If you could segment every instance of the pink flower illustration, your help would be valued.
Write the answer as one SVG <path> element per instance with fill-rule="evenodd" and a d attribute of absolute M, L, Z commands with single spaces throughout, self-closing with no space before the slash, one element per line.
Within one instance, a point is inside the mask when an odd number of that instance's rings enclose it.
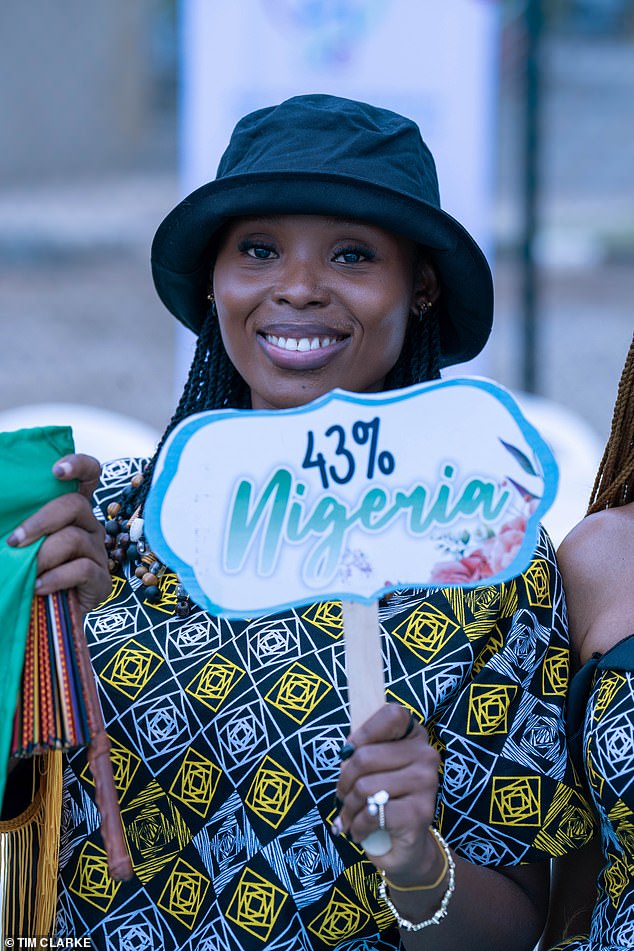
<path fill-rule="evenodd" d="M 523 543 L 527 524 L 527 515 L 518 515 L 502 525 L 497 535 L 492 535 L 481 543 L 479 547 L 454 561 L 444 561 L 436 563 L 431 571 L 430 583 L 462 585 L 469 584 L 492 577 L 511 564 Z"/>
<path fill-rule="evenodd" d="M 437 563 L 432 570 L 430 581 L 437 584 L 453 584 L 457 585 L 471 583 L 491 576 L 494 572 L 482 549 L 477 549 L 456 561 L 446 561 Z"/>
<path fill-rule="evenodd" d="M 502 526 L 498 535 L 492 536 L 482 546 L 486 551 L 488 559 L 494 575 L 509 565 L 516 556 L 523 542 L 526 529 L 526 519 L 522 516 L 518 516 Z"/>

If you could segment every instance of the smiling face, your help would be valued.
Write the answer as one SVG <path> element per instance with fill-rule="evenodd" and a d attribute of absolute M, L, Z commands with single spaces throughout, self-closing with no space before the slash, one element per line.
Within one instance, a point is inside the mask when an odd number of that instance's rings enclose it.
<path fill-rule="evenodd" d="M 213 286 L 223 343 L 232 362 L 250 388 L 253 408 L 274 409 L 300 406 L 338 387 L 354 392 L 375 392 L 381 390 L 386 376 L 399 357 L 409 316 L 417 311 L 420 298 L 434 299 L 438 291 L 431 267 L 420 263 L 415 243 L 372 224 L 313 215 L 282 215 L 237 219 L 225 228 L 214 267 Z"/>

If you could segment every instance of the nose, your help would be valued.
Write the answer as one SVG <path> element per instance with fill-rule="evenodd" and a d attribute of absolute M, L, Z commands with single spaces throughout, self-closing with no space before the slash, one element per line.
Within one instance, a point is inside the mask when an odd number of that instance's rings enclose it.
<path fill-rule="evenodd" d="M 323 306 L 328 302 L 329 294 L 322 271 L 316 263 L 305 257 L 287 257 L 278 271 L 276 283 L 273 292 L 273 297 L 276 303 L 289 305 L 297 309 Z"/>

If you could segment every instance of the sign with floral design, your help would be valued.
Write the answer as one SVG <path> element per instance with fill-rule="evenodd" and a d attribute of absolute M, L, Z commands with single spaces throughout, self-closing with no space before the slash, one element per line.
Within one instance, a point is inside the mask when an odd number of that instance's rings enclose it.
<path fill-rule="evenodd" d="M 177 426 L 161 452 L 145 511 L 145 530 L 154 552 L 177 572 L 193 599 L 213 613 L 231 617 L 263 613 L 322 599 L 338 598 L 369 603 L 397 587 L 466 586 L 505 581 L 526 569 L 536 544 L 539 520 L 555 499 L 558 471 L 551 451 L 505 389 L 485 379 L 466 378 L 428 383 L 389 393 L 353 394 L 339 389 L 306 406 L 284 411 L 211 411 L 190 417 Z"/>

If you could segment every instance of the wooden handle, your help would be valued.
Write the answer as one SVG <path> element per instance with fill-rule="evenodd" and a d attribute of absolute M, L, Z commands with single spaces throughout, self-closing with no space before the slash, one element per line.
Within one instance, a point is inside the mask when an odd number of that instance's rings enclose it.
<path fill-rule="evenodd" d="M 367 604 L 345 600 L 342 604 L 344 638 L 351 726 L 352 730 L 356 729 L 385 703 L 385 693 L 378 610 L 378 601 Z"/>
<path fill-rule="evenodd" d="M 367 604 L 345 600 L 342 604 L 345 652 L 351 725 L 352 730 L 356 729 L 385 703 L 385 691 L 377 601 Z M 371 855 L 384 855 L 391 850 L 391 839 L 388 830 L 377 829 L 361 842 L 362 847 Z"/>

